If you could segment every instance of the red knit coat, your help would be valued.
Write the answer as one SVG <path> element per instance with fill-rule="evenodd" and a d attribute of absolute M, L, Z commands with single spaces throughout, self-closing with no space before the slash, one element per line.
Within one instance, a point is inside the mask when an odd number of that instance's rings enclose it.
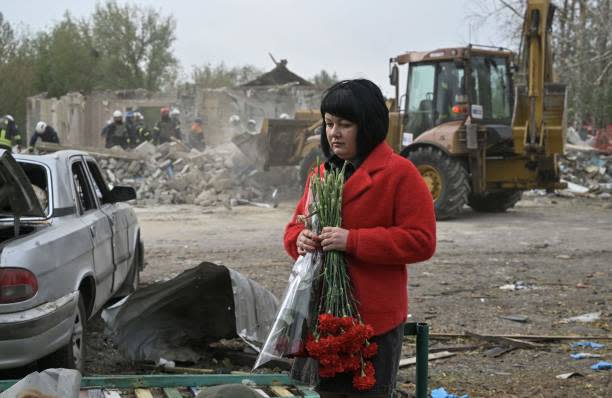
<path fill-rule="evenodd" d="M 345 184 L 343 196 L 342 227 L 349 231 L 346 251 L 348 267 L 360 313 L 365 322 L 373 326 L 376 335 L 382 334 L 396 327 L 406 319 L 408 311 L 408 279 L 407 264 L 428 260 L 434 254 L 436 243 L 436 225 L 432 197 L 419 172 L 410 161 L 394 153 L 387 143 L 383 142 L 374 149 Z M 285 229 L 284 244 L 286 250 L 295 260 L 298 256 L 296 240 L 304 225 L 297 222 L 297 215 L 307 214 L 305 207 L 308 195 L 308 188 L 304 193 L 295 210 L 293 217 Z"/>

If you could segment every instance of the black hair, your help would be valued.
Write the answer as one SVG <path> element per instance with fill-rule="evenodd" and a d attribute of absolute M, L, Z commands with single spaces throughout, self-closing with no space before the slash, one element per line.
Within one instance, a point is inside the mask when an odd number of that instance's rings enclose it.
<path fill-rule="evenodd" d="M 357 156 L 362 159 L 368 156 L 371 151 L 386 138 L 389 124 L 389 112 L 380 88 L 371 81 L 364 79 L 355 79 L 353 80 L 345 80 L 335 84 L 325 91 L 320 109 L 324 127 L 325 123 L 324 115 L 327 113 L 350 121 L 357 124 L 358 129 L 357 136 Z M 331 152 L 325 131 L 321 135 L 321 148 L 325 156 L 329 158 L 334 154 Z"/>

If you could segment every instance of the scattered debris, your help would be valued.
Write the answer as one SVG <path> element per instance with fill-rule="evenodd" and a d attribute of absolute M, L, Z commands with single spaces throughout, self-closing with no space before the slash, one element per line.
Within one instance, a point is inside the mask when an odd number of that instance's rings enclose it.
<path fill-rule="evenodd" d="M 479 339 L 486 341 L 493 342 L 506 346 L 509 346 L 517 348 L 542 348 L 544 345 L 520 339 L 500 336 L 494 336 L 482 335 L 471 332 L 466 332 L 466 335 Z"/>
<path fill-rule="evenodd" d="M 509 352 L 514 350 L 516 347 L 508 346 L 496 346 L 484 352 L 484 356 L 489 357 L 496 358 L 501 356 Z"/>
<path fill-rule="evenodd" d="M 431 391 L 431 398 L 457 398 L 457 395 L 449 393 L 443 388 L 438 388 Z M 460 398 L 468 398 L 470 397 L 466 394 L 459 397 Z"/>
<path fill-rule="evenodd" d="M 538 289 L 538 287 L 532 284 L 528 284 L 522 281 L 517 281 L 513 283 L 500 286 L 499 289 L 504 290 L 508 290 L 512 291 L 521 290 Z"/>
<path fill-rule="evenodd" d="M 557 375 L 556 378 L 559 379 L 565 380 L 574 377 L 583 377 L 583 375 L 581 373 L 577 372 L 568 372 L 570 373 L 565 373 Z"/>
<path fill-rule="evenodd" d="M 612 369 L 612 363 L 610 363 L 605 361 L 601 361 L 591 366 L 591 369 L 596 370 L 608 370 Z"/>
<path fill-rule="evenodd" d="M 447 351 L 441 351 L 443 352 L 430 353 L 428 356 L 428 360 L 430 361 L 451 357 L 457 354 Z M 400 360 L 399 366 L 400 368 L 415 365 L 417 360 L 417 359 L 416 355 L 415 357 L 404 358 Z"/>
<path fill-rule="evenodd" d="M 570 357 L 573 359 L 578 360 L 590 358 L 601 358 L 602 356 L 598 354 L 586 353 L 585 353 L 579 352 L 581 353 L 576 353 L 570 354 Z"/>
<path fill-rule="evenodd" d="M 511 335 L 485 334 L 480 334 L 477 336 L 494 337 L 501 337 L 525 340 L 553 341 L 564 340 L 582 340 L 586 339 L 601 340 L 612 340 L 612 335 L 591 336 L 571 335 L 562 336 L 548 335 L 517 335 L 513 334 Z M 475 337 L 474 334 L 467 332 L 463 333 L 429 333 L 430 338 L 466 338 Z M 596 345 L 599 343 L 589 343 Z M 582 342 L 578 344 L 584 343 Z"/>
<path fill-rule="evenodd" d="M 560 170 L 562 175 L 562 179 L 568 183 L 568 188 L 562 192 L 568 193 L 572 195 L 589 196 L 598 197 L 602 199 L 609 199 L 609 195 L 603 195 L 612 193 L 612 156 L 597 152 L 590 148 L 586 149 L 569 145 L 566 148 L 566 155 L 560 158 Z"/>
<path fill-rule="evenodd" d="M 508 320 L 521 323 L 525 323 L 528 322 L 528 318 L 526 316 L 516 315 L 510 315 L 506 316 L 499 316 L 499 318 Z"/>
<path fill-rule="evenodd" d="M 598 349 L 603 348 L 606 346 L 604 344 L 588 341 L 581 341 L 573 343 L 571 345 L 572 348 L 583 347 L 589 347 L 594 349 Z"/>
<path fill-rule="evenodd" d="M 587 323 L 596 321 L 600 319 L 602 313 L 603 312 L 599 311 L 598 312 L 594 312 L 581 315 L 562 319 L 559 323 L 567 323 L 576 322 Z"/>

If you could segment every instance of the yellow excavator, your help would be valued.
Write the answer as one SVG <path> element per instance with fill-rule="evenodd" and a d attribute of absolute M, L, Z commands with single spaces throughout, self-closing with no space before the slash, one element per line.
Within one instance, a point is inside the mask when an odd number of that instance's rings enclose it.
<path fill-rule="evenodd" d="M 395 88 L 395 98 L 390 101 L 390 122 L 387 140 L 394 150 L 414 162 L 427 184 L 435 202 L 436 217 L 440 220 L 456 216 L 466 204 L 476 211 L 489 212 L 502 212 L 515 205 L 524 190 L 533 189 L 551 190 L 565 187 L 560 178 L 557 158 L 564 152 L 566 124 L 566 85 L 553 82 L 550 36 L 555 8 L 550 0 L 527 0 L 522 33 L 522 52 L 517 63 L 515 53 L 502 48 L 471 45 L 465 47 L 447 48 L 426 52 L 408 52 L 389 59 L 390 81 Z M 257 153 L 264 166 L 300 165 L 302 181 L 319 152 L 320 115 L 316 110 L 296 113 L 295 119 L 266 119 L 258 136 L 237 137 L 235 142 L 244 152 Z M 406 94 L 400 96 L 399 77 L 401 65 L 408 65 Z M 404 109 L 400 109 L 400 102 L 405 103 Z"/>
<path fill-rule="evenodd" d="M 553 189 L 566 187 L 560 180 L 557 157 L 564 152 L 566 124 L 566 86 L 553 81 L 550 35 L 555 7 L 550 0 L 528 0 L 522 32 L 522 52 L 519 65 L 515 64 L 515 55 L 509 50 L 474 45 L 458 48 L 448 48 L 427 52 L 409 52 L 390 59 L 390 82 L 396 87 L 395 112 L 391 116 L 401 118 L 400 128 L 389 134 L 390 138 L 401 136 L 402 142 L 395 145 L 396 151 L 408 158 L 416 165 L 434 197 L 437 219 L 445 219 L 457 215 L 466 203 L 476 211 L 499 212 L 512 207 L 520 199 L 523 189 Z M 399 65 L 408 64 L 407 87 L 404 112 L 399 113 Z"/>

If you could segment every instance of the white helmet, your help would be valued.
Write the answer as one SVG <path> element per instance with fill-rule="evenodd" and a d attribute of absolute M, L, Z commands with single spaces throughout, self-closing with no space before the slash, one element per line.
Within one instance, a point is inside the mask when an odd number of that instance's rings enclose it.
<path fill-rule="evenodd" d="M 179 109 L 175 108 L 173 108 L 170 113 L 170 116 L 179 116 L 180 114 L 180 113 Z"/>
<path fill-rule="evenodd" d="M 229 123 L 232 125 L 238 125 L 240 122 L 240 117 L 238 115 L 234 114 L 232 115 L 231 115 L 229 119 Z"/>
<path fill-rule="evenodd" d="M 289 119 L 291 118 L 289 114 L 285 113 L 283 113 L 278 117 L 281 119 Z"/>
<path fill-rule="evenodd" d="M 39 134 L 44 132 L 47 126 L 47 125 L 45 122 L 41 121 L 39 121 L 36 126 L 35 129 L 36 132 L 39 133 Z"/>
<path fill-rule="evenodd" d="M 123 117 L 123 115 L 121 111 L 119 110 L 115 110 L 112 115 L 114 119 L 115 118 L 119 118 Z"/>
<path fill-rule="evenodd" d="M 11 122 L 14 122 L 14 119 L 12 115 L 8 114 L 4 117 L 7 119 Z"/>
<path fill-rule="evenodd" d="M 144 119 L 142 114 L 139 112 L 134 112 L 133 117 L 134 115 L 134 118 L 138 120 L 143 119 Z"/>

